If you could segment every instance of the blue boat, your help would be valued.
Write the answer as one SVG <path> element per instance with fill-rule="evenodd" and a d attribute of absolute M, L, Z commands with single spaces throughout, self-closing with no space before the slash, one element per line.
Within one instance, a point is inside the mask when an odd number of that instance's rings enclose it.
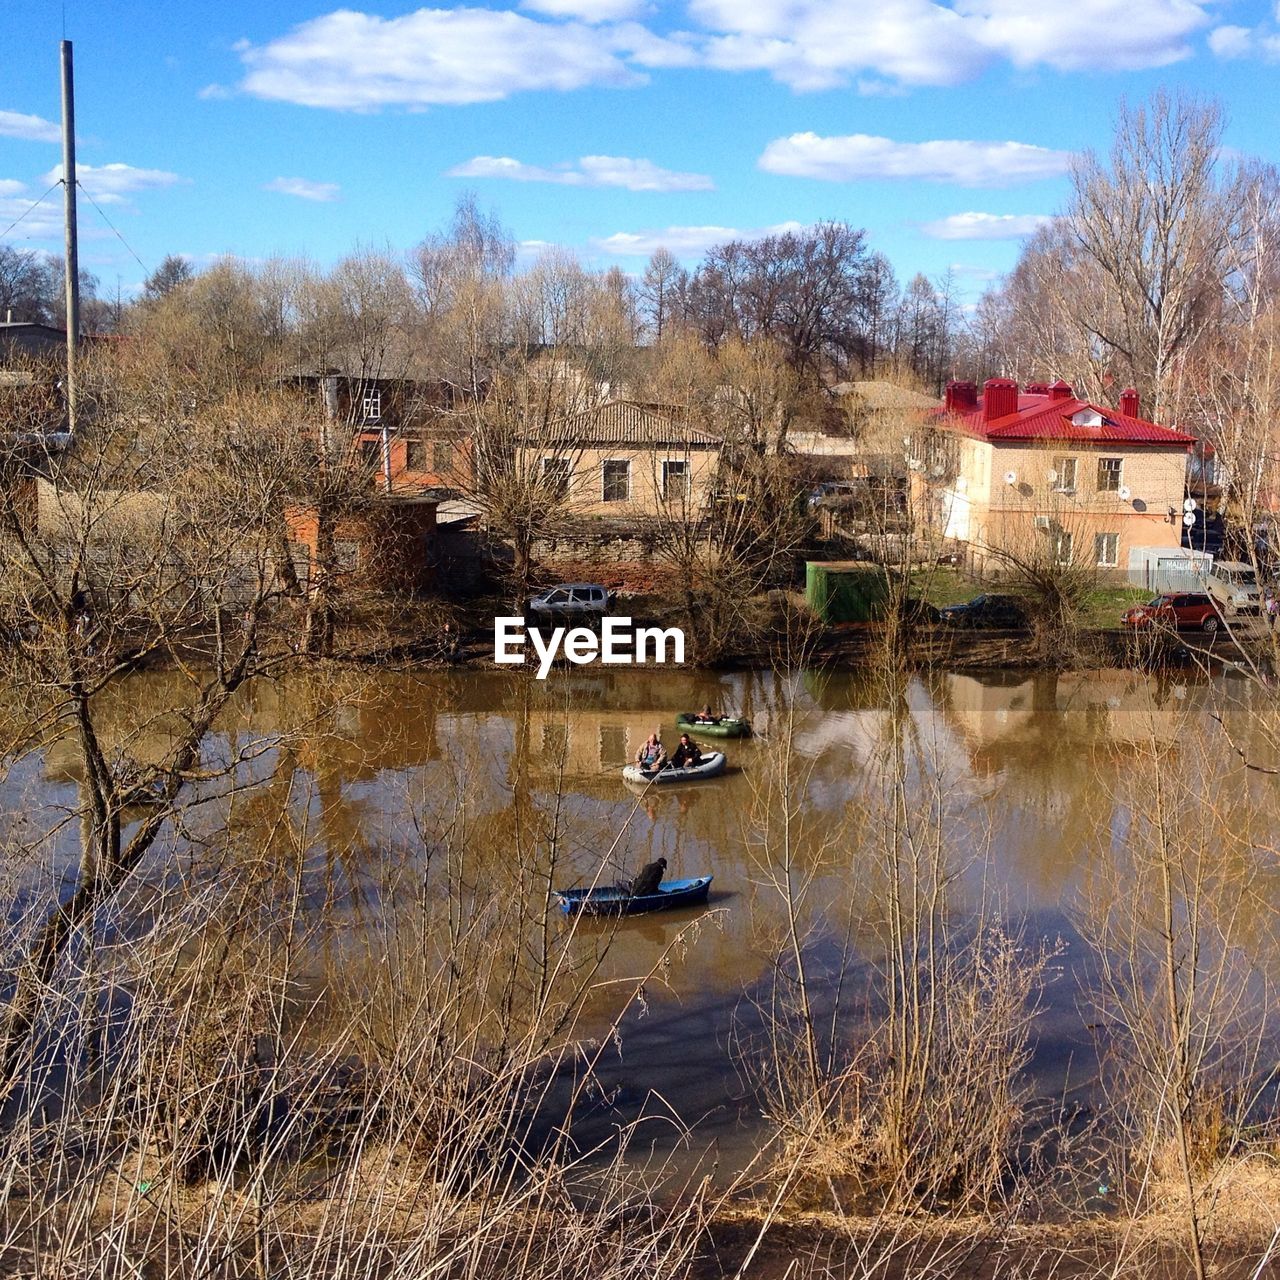
<path fill-rule="evenodd" d="M 555 891 L 565 914 L 613 915 L 629 915 L 705 904 L 713 875 L 707 875 L 691 879 L 667 881 L 655 893 L 635 896 L 624 887 L 613 885 Z"/>

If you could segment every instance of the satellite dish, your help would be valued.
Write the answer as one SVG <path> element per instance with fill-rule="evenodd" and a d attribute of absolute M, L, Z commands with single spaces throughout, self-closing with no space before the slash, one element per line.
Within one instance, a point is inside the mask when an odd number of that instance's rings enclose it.
<path fill-rule="evenodd" d="M 1197 503 L 1195 499 L 1189 497 L 1184 500 L 1183 507 L 1184 511 L 1188 513 L 1194 512 L 1197 508 Z"/>
<path fill-rule="evenodd" d="M 1191 527 L 1196 524 L 1196 518 L 1193 511 L 1188 511 L 1184 513 L 1182 521 L 1184 526 Z"/>
<path fill-rule="evenodd" d="M 1015 471 L 1011 470 L 1004 473 L 1004 479 L 1006 484 L 1011 485 L 1015 484 L 1017 479 L 1017 475 Z"/>
<path fill-rule="evenodd" d="M 1049 482 L 1052 483 L 1056 482 L 1059 478 L 1059 474 L 1057 470 L 1052 468 L 1047 471 L 1046 476 Z"/>
<path fill-rule="evenodd" d="M 934 463 L 929 470 L 931 475 L 935 477 L 942 477 L 945 473 L 945 467 L 940 463 Z"/>
<path fill-rule="evenodd" d="M 1120 500 L 1125 501 L 1129 500 L 1131 496 L 1131 490 L 1126 486 L 1122 486 L 1117 490 L 1117 494 Z"/>

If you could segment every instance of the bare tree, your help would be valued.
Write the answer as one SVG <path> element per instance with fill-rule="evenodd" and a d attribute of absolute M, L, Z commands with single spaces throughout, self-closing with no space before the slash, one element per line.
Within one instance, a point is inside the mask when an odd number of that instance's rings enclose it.
<path fill-rule="evenodd" d="M 683 300 L 688 286 L 688 274 L 666 247 L 659 247 L 648 260 L 639 289 L 639 294 L 649 332 L 654 342 L 661 342 L 672 326 L 680 323 Z"/>
<path fill-rule="evenodd" d="M 187 784 L 235 770 L 235 759 L 213 770 L 201 754 L 204 739 L 236 693 L 279 662 L 260 641 L 277 591 L 271 548 L 279 491 L 280 459 L 260 438 L 241 449 L 219 428 L 201 430 L 189 414 L 144 413 L 133 369 L 107 355 L 85 365 L 86 403 L 93 406 L 69 456 L 50 460 L 50 475 L 33 474 L 0 490 L 0 610 L 6 643 L 0 654 L 10 695 L 23 708 L 27 748 L 65 742 L 73 750 L 82 784 L 81 839 L 70 894 L 54 898 L 15 975 L 0 1046 L 0 1087 L 12 1089 L 18 1066 L 42 1033 L 36 1016 L 42 992 L 69 946 L 94 942 L 100 908 L 114 897 L 152 850 Z M 173 706 L 160 752 L 148 751 L 145 722 L 122 741 L 107 732 L 100 716 L 128 672 L 151 662 L 171 662 L 183 675 L 181 704 Z M 26 493 L 37 489 L 36 519 Z"/>

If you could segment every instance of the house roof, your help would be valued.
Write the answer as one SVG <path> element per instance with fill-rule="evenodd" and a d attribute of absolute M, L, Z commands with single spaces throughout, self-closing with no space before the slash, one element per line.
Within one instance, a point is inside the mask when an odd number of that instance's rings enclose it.
<path fill-rule="evenodd" d="M 832 393 L 838 397 L 853 396 L 869 411 L 880 411 L 922 409 L 930 409 L 936 406 L 936 398 L 882 379 L 874 380 L 841 382 L 832 388 Z"/>
<path fill-rule="evenodd" d="M 948 415 L 944 408 L 937 409 L 936 414 L 967 434 L 994 444 L 1033 441 L 1139 445 L 1187 449 L 1196 443 L 1194 436 L 1073 397 L 1055 399 L 1048 395 L 1019 393 L 1015 411 L 988 422 L 983 420 L 983 399 L 979 397 L 977 410 L 961 415 Z M 1102 420 L 1098 425 L 1078 424 L 1071 419 L 1083 411 L 1091 411 Z"/>
<path fill-rule="evenodd" d="M 569 418 L 564 425 L 564 434 L 574 445 L 620 444 L 642 446 L 656 446 L 667 445 L 717 447 L 723 442 L 712 433 L 690 426 L 680 418 L 679 411 L 670 407 L 623 400 L 613 400 Z"/>

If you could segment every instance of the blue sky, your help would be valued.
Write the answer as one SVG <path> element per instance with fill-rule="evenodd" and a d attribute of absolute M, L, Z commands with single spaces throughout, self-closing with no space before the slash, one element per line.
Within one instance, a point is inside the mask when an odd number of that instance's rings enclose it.
<path fill-rule="evenodd" d="M 657 243 L 692 263 L 709 243 L 781 225 L 835 217 L 865 228 L 904 280 L 918 269 L 936 277 L 953 265 L 968 298 L 1015 261 L 1020 236 L 1062 204 L 1068 153 L 1105 144 L 1118 98 L 1140 99 L 1162 84 L 1222 98 L 1229 116 L 1227 145 L 1277 162 L 1278 12 L 1259 0 L 684 0 L 543 0 L 422 9 L 392 0 L 342 10 L 318 0 L 65 0 L 65 32 L 75 42 L 80 179 L 130 247 L 115 237 L 90 202 L 81 201 L 82 261 L 101 278 L 103 293 L 128 292 L 170 251 L 204 262 L 224 252 L 257 259 L 300 254 L 328 264 L 358 243 L 405 249 L 445 223 L 460 192 L 471 188 L 526 244 L 561 243 L 589 262 L 638 272 Z M 58 43 L 64 34 L 62 0 L 11 0 L 0 9 L 0 232 L 57 179 Z M 24 248 L 60 249 L 60 205 L 57 191 L 3 239 Z"/>

